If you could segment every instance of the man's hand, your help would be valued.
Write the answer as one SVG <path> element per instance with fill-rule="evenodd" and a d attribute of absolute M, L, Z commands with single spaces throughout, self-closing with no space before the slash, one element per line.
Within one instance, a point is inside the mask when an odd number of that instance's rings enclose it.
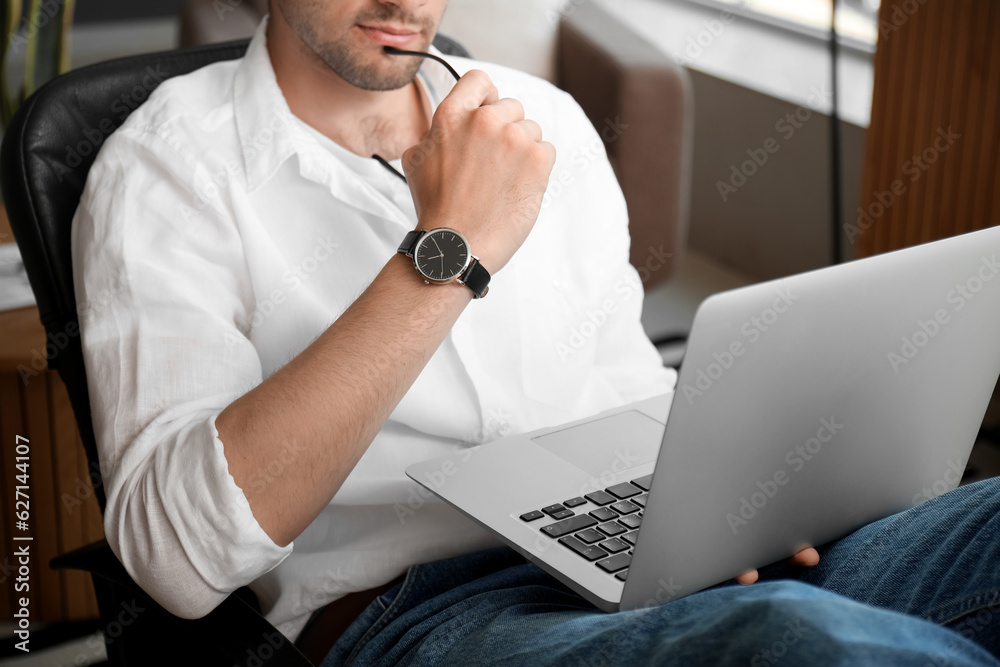
<path fill-rule="evenodd" d="M 534 225 L 555 159 L 555 147 L 542 139 L 541 129 L 535 121 L 525 119 L 522 104 L 511 98 L 499 99 L 496 88 L 484 71 L 472 70 L 464 75 L 438 107 L 429 131 L 421 141 L 402 154 L 403 166 L 422 228 L 450 227 L 465 235 L 482 264 L 492 273 L 499 271 L 522 244 Z"/>
<path fill-rule="evenodd" d="M 818 564 L 820 559 L 819 555 L 815 548 L 807 547 L 796 554 L 787 560 L 791 564 L 810 567 Z M 751 584 L 757 581 L 759 575 L 757 570 L 751 570 L 734 578 L 738 583 L 746 585 Z"/>

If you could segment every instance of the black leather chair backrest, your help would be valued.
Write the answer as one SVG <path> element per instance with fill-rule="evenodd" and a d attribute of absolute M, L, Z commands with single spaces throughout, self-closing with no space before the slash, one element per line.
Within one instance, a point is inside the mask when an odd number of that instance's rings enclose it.
<path fill-rule="evenodd" d="M 66 386 L 87 455 L 91 477 L 102 513 L 106 502 L 99 466 L 80 342 L 74 290 L 70 239 L 72 221 L 79 203 L 90 168 L 105 138 L 121 125 L 160 83 L 174 76 L 188 73 L 217 61 L 237 59 L 245 53 L 249 40 L 239 41 L 122 58 L 71 71 L 46 84 L 25 102 L 6 130 L 0 155 L 0 184 L 14 236 L 18 244 L 48 337 L 46 349 L 49 368 L 57 370 Z M 469 57 L 462 44 L 438 33 L 433 45 L 446 54 Z"/>
<path fill-rule="evenodd" d="M 79 335 L 70 243 L 71 224 L 84 188 L 88 172 L 104 140 L 166 79 L 189 72 L 214 62 L 239 58 L 246 52 L 248 40 L 169 52 L 148 54 L 104 62 L 70 72 L 49 82 L 23 104 L 7 129 L 0 154 L 0 184 L 12 230 L 19 247 L 48 339 L 46 347 L 49 368 L 57 370 L 66 386 L 87 455 L 93 482 L 102 514 L 105 505 Z"/>

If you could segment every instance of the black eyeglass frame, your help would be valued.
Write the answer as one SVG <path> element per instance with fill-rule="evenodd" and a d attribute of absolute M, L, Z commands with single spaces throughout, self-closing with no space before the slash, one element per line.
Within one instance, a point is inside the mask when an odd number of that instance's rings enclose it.
<path fill-rule="evenodd" d="M 460 76 L 454 68 L 446 61 L 442 58 L 434 54 L 428 52 L 414 51 L 408 51 L 389 46 L 385 46 L 384 51 L 389 54 L 394 55 L 401 55 L 421 57 L 430 59 L 442 64 L 455 79 L 459 80 Z M 373 154 L 372 158 L 379 162 L 382 166 L 388 169 L 405 183 L 407 182 L 406 177 L 392 166 L 389 162 L 377 154 Z"/>

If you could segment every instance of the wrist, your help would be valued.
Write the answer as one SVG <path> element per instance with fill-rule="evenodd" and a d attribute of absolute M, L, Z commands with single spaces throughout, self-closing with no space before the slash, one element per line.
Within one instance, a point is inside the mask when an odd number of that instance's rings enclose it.
<path fill-rule="evenodd" d="M 428 229 L 419 227 L 407 233 L 398 248 L 397 252 L 411 258 L 416 272 L 425 283 L 439 285 L 455 282 L 464 286 L 471 291 L 476 298 L 483 298 L 488 292 L 491 276 L 488 270 L 473 252 L 472 247 L 465 235 L 453 228 L 443 227 Z"/>
<path fill-rule="evenodd" d="M 412 259 L 396 252 L 388 262 L 386 266 L 399 283 L 405 285 L 410 299 L 416 296 L 434 295 L 466 303 L 474 298 L 473 293 L 463 285 L 455 281 L 430 286 L 414 268 L 414 264 Z M 430 287 L 436 288 L 431 291 Z"/>

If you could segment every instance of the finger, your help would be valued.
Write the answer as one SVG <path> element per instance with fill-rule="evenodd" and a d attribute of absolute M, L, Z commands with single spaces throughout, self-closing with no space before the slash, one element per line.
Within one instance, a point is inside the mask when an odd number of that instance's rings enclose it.
<path fill-rule="evenodd" d="M 815 548 L 808 547 L 803 549 L 790 558 L 789 560 L 792 564 L 809 567 L 817 565 L 821 559 Z"/>
<path fill-rule="evenodd" d="M 547 155 L 547 161 L 548 169 L 550 172 L 556 159 L 556 149 L 549 141 L 540 141 L 539 146 L 544 150 Z"/>
<path fill-rule="evenodd" d="M 446 98 L 442 103 L 456 104 L 463 109 L 471 110 L 484 105 L 494 104 L 499 101 L 499 96 L 496 88 L 489 76 L 484 71 L 472 69 L 468 71 L 460 78 Z"/>
<path fill-rule="evenodd" d="M 542 131 L 540 127 L 536 122 L 529 119 L 516 122 L 515 124 L 524 132 L 528 139 L 535 142 L 540 142 L 542 138 Z"/>
<path fill-rule="evenodd" d="M 525 117 L 523 105 L 517 100 L 513 98 L 504 98 L 488 106 L 496 115 L 501 121 L 512 123 L 523 121 Z"/>
<path fill-rule="evenodd" d="M 734 579 L 739 583 L 743 585 L 747 585 L 755 583 L 758 579 L 759 575 L 757 570 L 756 569 L 745 572 Z"/>

